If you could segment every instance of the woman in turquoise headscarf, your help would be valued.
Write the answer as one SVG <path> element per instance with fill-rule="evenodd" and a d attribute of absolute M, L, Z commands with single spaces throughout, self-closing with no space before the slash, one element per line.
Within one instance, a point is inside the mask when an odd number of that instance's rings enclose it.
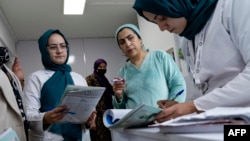
<path fill-rule="evenodd" d="M 71 67 L 67 63 L 69 55 L 69 46 L 68 42 L 62 33 L 58 30 L 50 29 L 41 36 L 38 41 L 43 65 L 45 69 L 37 71 L 28 76 L 25 84 L 24 91 L 24 101 L 25 109 L 27 113 L 27 117 L 31 124 L 30 136 L 30 140 L 35 140 L 46 141 L 50 140 L 57 141 L 82 141 L 82 129 L 85 126 L 81 124 L 57 124 L 64 116 L 65 113 L 61 112 L 67 108 L 63 106 L 57 106 L 60 100 L 64 90 L 67 84 L 72 84 L 76 85 L 87 86 L 85 79 L 81 75 L 71 71 Z"/>
<path fill-rule="evenodd" d="M 164 110 L 164 111 L 155 117 L 160 122 L 183 115 L 195 112 L 202 112 L 217 107 L 234 107 L 239 106 L 241 107 L 250 106 L 249 92 L 250 90 L 249 83 L 250 85 L 250 52 L 249 54 L 250 46 L 250 8 L 249 10 L 250 0 L 164 0 L 136 0 L 133 7 L 140 16 L 153 23 L 157 24 L 162 31 L 166 30 L 179 35 L 177 38 L 178 44 L 182 49 L 184 57 L 190 70 L 190 74 L 193 78 L 195 87 L 191 94 L 198 96 L 196 99 L 183 103 L 174 105 Z"/>

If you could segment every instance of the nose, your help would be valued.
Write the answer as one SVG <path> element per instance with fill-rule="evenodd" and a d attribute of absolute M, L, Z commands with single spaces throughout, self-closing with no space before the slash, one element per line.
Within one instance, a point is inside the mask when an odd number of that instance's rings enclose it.
<path fill-rule="evenodd" d="M 127 38 L 125 41 L 125 45 L 128 47 L 129 47 L 131 43 Z"/>
<path fill-rule="evenodd" d="M 63 49 L 61 47 L 57 47 L 56 52 L 59 53 L 63 52 Z"/>
<path fill-rule="evenodd" d="M 168 30 L 169 32 L 168 28 L 168 25 L 166 23 L 162 22 L 157 22 L 157 24 L 160 30 L 163 31 Z"/>

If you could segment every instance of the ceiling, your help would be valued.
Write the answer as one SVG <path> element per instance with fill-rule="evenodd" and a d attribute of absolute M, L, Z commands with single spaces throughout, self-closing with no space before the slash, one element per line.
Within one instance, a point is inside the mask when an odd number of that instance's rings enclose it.
<path fill-rule="evenodd" d="M 126 23 L 130 23 L 137 24 L 137 19 L 135 10 L 132 9 L 132 7 L 134 0 L 86 0 L 86 4 L 85 9 L 83 15 L 63 15 L 63 0 L 0 0 L 0 8 L 8 24 L 14 33 L 15 38 L 19 41 L 24 40 L 37 40 L 41 34 L 50 28 L 54 28 L 59 29 L 64 33 L 67 38 L 107 38 L 114 37 L 115 30 L 122 24 Z"/>

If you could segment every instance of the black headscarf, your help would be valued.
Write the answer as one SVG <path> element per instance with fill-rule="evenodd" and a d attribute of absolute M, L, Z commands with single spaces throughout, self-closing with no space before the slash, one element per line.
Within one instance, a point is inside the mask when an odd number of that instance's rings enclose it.
<path fill-rule="evenodd" d="M 114 93 L 111 85 L 105 75 L 105 73 L 101 72 L 103 73 L 98 72 L 98 67 L 99 67 L 101 63 L 103 63 L 107 65 L 107 62 L 103 59 L 97 59 L 94 64 L 94 72 L 93 72 L 95 77 L 98 81 L 101 87 L 105 87 L 107 89 L 104 92 L 103 97 L 104 95 L 105 102 L 105 106 L 107 109 L 112 108 L 113 108 L 112 101 L 112 97 L 113 93 Z"/>

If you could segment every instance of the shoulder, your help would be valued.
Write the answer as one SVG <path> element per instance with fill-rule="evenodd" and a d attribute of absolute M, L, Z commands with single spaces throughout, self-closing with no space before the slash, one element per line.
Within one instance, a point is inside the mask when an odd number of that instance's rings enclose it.
<path fill-rule="evenodd" d="M 81 74 L 74 72 L 70 72 L 71 77 L 74 79 L 85 79 Z"/>
<path fill-rule="evenodd" d="M 151 56 L 157 59 L 168 59 L 173 57 L 165 51 L 163 50 L 154 50 L 156 51 L 152 51 L 150 52 L 150 56 Z"/>
<path fill-rule="evenodd" d="M 15 95 L 10 93 L 13 93 L 12 87 L 8 77 L 7 76 L 0 68 L 0 81 L 1 79 L 0 84 L 0 93 L 4 95 L 6 99 L 7 96 L 8 97 L 12 97 L 12 99 L 16 99 L 13 97 Z"/>
<path fill-rule="evenodd" d="M 119 70 L 118 75 L 122 77 L 125 75 L 126 70 L 130 69 L 130 68 L 132 64 L 130 61 L 130 60 L 126 62 L 125 63 Z"/>
<path fill-rule="evenodd" d="M 30 74 L 29 76 L 37 76 L 46 74 L 51 73 L 52 73 L 52 71 L 41 69 L 43 70 L 38 70 Z"/>
<path fill-rule="evenodd" d="M 243 26 L 245 25 L 249 25 L 250 20 L 249 16 L 250 8 L 249 10 L 250 1 L 248 0 L 239 0 L 241 1 L 235 0 L 219 0 L 217 5 L 216 10 L 214 15 L 219 15 L 223 16 L 221 18 L 223 24 L 226 29 L 230 30 L 239 28 L 240 29 L 248 28 L 250 26 Z"/>
<path fill-rule="evenodd" d="M 1 68 L 0 71 L 0 78 L 5 77 L 6 77 L 6 75 L 2 70 Z M 2 79 L 1 78 L 1 80 L 2 80 Z"/>
<path fill-rule="evenodd" d="M 0 78 L 1 82 L 0 83 L 0 87 L 5 88 L 5 84 L 8 84 L 9 80 L 5 73 L 0 69 Z"/>
<path fill-rule="evenodd" d="M 80 85 L 87 86 L 87 84 L 86 80 L 81 74 L 74 72 L 70 72 L 70 74 L 75 84 L 76 85 Z"/>
<path fill-rule="evenodd" d="M 93 77 L 95 76 L 92 74 L 88 75 L 87 74 L 86 79 L 94 78 Z"/>
<path fill-rule="evenodd" d="M 84 77 L 80 74 L 75 72 L 72 72 L 70 73 L 72 77 L 77 77 L 82 78 Z"/>
<path fill-rule="evenodd" d="M 26 86 L 29 87 L 34 87 L 34 85 L 38 87 L 41 87 L 54 73 L 54 71 L 52 71 L 41 69 L 43 70 L 39 70 L 34 72 L 29 75 L 28 76 L 26 80 L 25 78 L 25 88 Z"/>
<path fill-rule="evenodd" d="M 28 74 L 28 79 L 39 79 L 42 78 L 40 79 L 44 78 L 48 78 L 47 77 L 49 78 L 54 72 L 55 71 L 51 71 L 42 69 L 43 70 L 38 70 L 34 72 L 29 75 Z"/>

